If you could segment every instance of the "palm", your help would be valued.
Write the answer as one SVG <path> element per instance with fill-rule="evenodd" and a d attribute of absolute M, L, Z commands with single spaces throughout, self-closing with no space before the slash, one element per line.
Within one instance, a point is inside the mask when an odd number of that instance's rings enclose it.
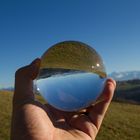
<path fill-rule="evenodd" d="M 35 136 L 34 134 L 34 139 L 38 139 L 38 140 L 43 139 L 47 139 L 52 140 L 56 138 L 58 139 L 56 140 L 91 140 L 91 138 L 92 136 L 92 138 L 96 136 L 97 130 L 95 126 L 93 125 L 91 126 L 95 128 L 94 129 L 92 128 L 94 131 L 91 137 L 90 135 L 92 134 L 88 132 L 89 126 L 86 125 L 88 124 L 85 124 L 87 120 L 87 116 L 82 114 L 83 115 L 79 114 L 77 118 L 73 118 L 74 113 L 68 113 L 55 109 L 52 107 L 48 105 L 46 107 L 46 105 L 44 106 L 39 103 L 35 102 L 33 106 L 32 104 L 25 105 L 24 109 L 23 109 L 27 116 L 30 116 L 29 120 L 26 119 L 26 124 L 28 124 L 28 126 L 34 126 L 31 128 L 32 127 L 27 127 L 30 129 L 27 131 L 33 131 L 37 134 Z M 37 136 L 42 136 L 42 138 L 40 137 Z"/>

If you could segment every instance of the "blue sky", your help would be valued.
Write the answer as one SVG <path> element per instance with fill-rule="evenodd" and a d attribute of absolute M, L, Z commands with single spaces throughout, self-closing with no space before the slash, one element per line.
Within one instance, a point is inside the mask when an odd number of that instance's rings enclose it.
<path fill-rule="evenodd" d="M 84 42 L 90 45 L 97 50 L 104 60 L 106 67 L 108 73 L 115 71 L 121 71 L 140 70 L 140 7 L 140 0 L 16 0 L 0 0 L 0 65 L 0 88 L 8 86 L 13 85 L 14 81 L 14 74 L 16 69 L 29 63 L 34 59 L 41 56 L 47 48 L 58 42 L 66 40 L 76 40 Z"/>

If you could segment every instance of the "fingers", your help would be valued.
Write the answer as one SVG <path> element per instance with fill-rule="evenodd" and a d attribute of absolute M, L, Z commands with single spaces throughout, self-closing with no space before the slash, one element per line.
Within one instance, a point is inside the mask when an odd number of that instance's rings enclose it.
<path fill-rule="evenodd" d="M 100 102 L 96 104 L 91 108 L 90 107 L 89 113 L 89 117 L 93 123 L 97 128 L 99 130 L 101 124 L 105 114 L 108 108 L 113 96 L 116 85 L 115 81 L 111 79 L 109 79 L 106 81 L 106 85 L 105 87 L 102 95 L 101 96 L 102 99 L 105 99 Z"/>
<path fill-rule="evenodd" d="M 38 57 L 37 59 L 36 59 L 30 64 L 17 70 L 15 76 L 16 80 L 27 79 L 34 80 L 36 77 L 38 73 L 41 61 Z"/>
<path fill-rule="evenodd" d="M 87 135 L 93 139 L 95 139 L 97 133 L 97 129 L 93 123 L 91 121 L 88 116 L 87 116 L 83 114 L 82 114 L 80 115 L 79 115 L 75 117 L 72 118 L 70 122 L 70 124 L 73 128 L 77 128 L 77 129 L 82 131 L 87 134 Z"/>
<path fill-rule="evenodd" d="M 22 68 L 18 69 L 15 75 L 15 89 L 13 101 L 13 104 L 16 105 L 20 104 L 26 102 L 24 101 L 34 100 L 33 87 L 33 81 L 36 77 L 38 75 L 40 64 L 40 59 L 35 59 L 31 64 Z"/>

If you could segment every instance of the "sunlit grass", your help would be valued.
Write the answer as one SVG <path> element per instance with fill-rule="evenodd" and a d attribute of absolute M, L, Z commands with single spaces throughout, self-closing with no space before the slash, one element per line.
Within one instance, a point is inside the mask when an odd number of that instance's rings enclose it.
<path fill-rule="evenodd" d="M 8 140 L 10 135 L 11 118 L 12 104 L 12 99 L 13 93 L 8 91 L 4 91 L 0 92 L 0 140 Z"/>
<path fill-rule="evenodd" d="M 98 135 L 97 140 L 139 140 L 140 138 L 140 107 L 139 105 L 135 105 L 123 103 L 119 103 L 113 102 L 112 103 L 109 109 L 105 118 L 101 129 L 99 134 Z"/>
<path fill-rule="evenodd" d="M 96 140 L 139 140 L 140 138 L 140 107 L 139 105 L 135 105 L 124 103 L 122 103 L 112 102 L 111 105 L 103 122 L 103 124 L 98 135 Z M 7 92 L 0 91 L 0 140 L 8 140 L 10 136 L 11 115 L 12 105 L 12 98 L 13 94 L 14 93 L 5 91 Z M 44 102 L 40 96 L 37 96 L 38 99 Z"/>

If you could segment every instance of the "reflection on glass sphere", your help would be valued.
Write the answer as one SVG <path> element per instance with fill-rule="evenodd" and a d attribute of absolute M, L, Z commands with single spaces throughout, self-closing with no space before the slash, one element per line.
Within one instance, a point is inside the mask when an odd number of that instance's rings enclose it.
<path fill-rule="evenodd" d="M 92 104 L 97 102 L 97 99 L 100 95 L 104 87 L 104 83 L 106 78 L 106 74 L 104 65 L 102 60 L 99 54 L 92 48 L 86 44 L 76 41 L 64 41 L 66 42 L 61 42 L 55 45 L 50 48 L 42 55 L 41 60 L 41 65 L 39 74 L 36 80 L 36 84 L 37 88 L 40 93 L 49 104 L 56 108 L 60 110 L 67 111 L 76 111 L 87 107 L 91 105 Z"/>

